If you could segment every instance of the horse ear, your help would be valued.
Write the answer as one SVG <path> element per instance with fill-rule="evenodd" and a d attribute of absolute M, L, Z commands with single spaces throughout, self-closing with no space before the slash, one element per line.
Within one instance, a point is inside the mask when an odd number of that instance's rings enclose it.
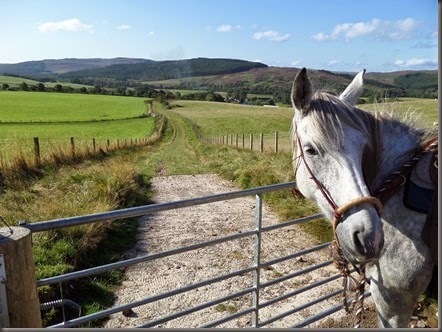
<path fill-rule="evenodd" d="M 308 110 L 313 93 L 313 87 L 311 82 L 307 75 L 305 66 L 296 76 L 293 83 L 291 95 L 291 100 L 294 107 L 302 112 L 306 112 Z"/>
<path fill-rule="evenodd" d="M 343 91 L 339 97 L 339 99 L 343 100 L 351 104 L 351 105 L 355 105 L 357 102 L 359 97 L 363 91 L 363 76 L 365 73 L 365 69 L 363 69 L 363 70 L 359 72 L 345 90 Z"/>

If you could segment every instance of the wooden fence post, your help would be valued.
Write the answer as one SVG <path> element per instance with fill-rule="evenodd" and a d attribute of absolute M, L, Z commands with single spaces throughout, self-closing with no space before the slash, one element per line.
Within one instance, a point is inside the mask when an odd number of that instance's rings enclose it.
<path fill-rule="evenodd" d="M 108 152 L 110 149 L 110 141 L 111 140 L 107 139 L 107 148 L 106 148 Z"/>
<path fill-rule="evenodd" d="M 236 134 L 235 142 L 235 146 L 238 147 L 238 134 Z"/>
<path fill-rule="evenodd" d="M 260 133 L 260 152 L 263 153 L 263 133 Z"/>
<path fill-rule="evenodd" d="M 8 316 L 7 322 L 9 326 L 3 326 L 1 327 L 20 328 L 41 328 L 42 326 L 39 301 L 36 288 L 36 280 L 34 263 L 32 251 L 32 242 L 30 230 L 22 227 L 4 227 L 0 229 L 0 265 L 0 273 L 5 272 L 0 278 L 1 287 L 5 286 L 5 293 L 0 300 L 2 305 L 6 300 Z"/>
<path fill-rule="evenodd" d="M 75 146 L 74 137 L 71 137 L 70 139 L 71 145 L 71 149 L 72 157 L 76 158 L 75 157 Z"/>
<path fill-rule="evenodd" d="M 275 153 L 278 153 L 278 131 L 276 131 L 275 134 Z"/>
<path fill-rule="evenodd" d="M 245 146 L 245 134 L 242 134 L 242 147 L 244 150 Z"/>
<path fill-rule="evenodd" d="M 93 152 L 96 153 L 96 141 L 94 137 L 92 140 L 93 150 Z"/>
<path fill-rule="evenodd" d="M 253 135 L 251 132 L 250 137 L 250 150 L 253 151 Z"/>
<path fill-rule="evenodd" d="M 39 138 L 37 137 L 35 137 L 33 138 L 34 142 L 34 146 L 35 164 L 38 166 L 42 165 L 41 164 L 41 156 L 40 151 Z"/>

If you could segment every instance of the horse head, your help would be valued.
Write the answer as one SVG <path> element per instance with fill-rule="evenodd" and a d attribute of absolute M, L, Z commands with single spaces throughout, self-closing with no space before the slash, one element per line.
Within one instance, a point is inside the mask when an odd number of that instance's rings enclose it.
<path fill-rule="evenodd" d="M 305 197 L 314 200 L 328 218 L 337 222 L 334 226 L 335 235 L 346 259 L 353 263 L 363 264 L 369 261 L 378 259 L 383 246 L 384 237 L 380 216 L 381 204 L 370 193 L 370 185 L 373 178 L 369 173 L 375 173 L 379 144 L 379 132 L 375 132 L 375 118 L 354 106 L 363 90 L 363 77 L 365 70 L 359 72 L 340 96 L 315 90 L 304 67 L 297 75 L 294 81 L 291 96 L 294 112 L 292 128 L 296 182 L 299 190 Z"/>

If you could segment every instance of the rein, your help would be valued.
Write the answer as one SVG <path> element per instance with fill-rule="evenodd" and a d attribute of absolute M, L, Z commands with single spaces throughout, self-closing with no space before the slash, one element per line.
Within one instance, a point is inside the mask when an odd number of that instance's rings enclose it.
<path fill-rule="evenodd" d="M 349 263 L 343 254 L 336 231 L 337 226 L 342 220 L 343 214 L 351 208 L 364 203 L 368 203 L 373 204 L 377 211 L 378 215 L 381 215 L 383 205 L 397 190 L 401 185 L 405 184 L 407 176 L 425 153 L 431 152 L 435 153 L 432 163 L 437 170 L 438 166 L 438 137 L 433 138 L 416 151 L 415 155 L 397 171 L 392 174 L 376 192 L 374 196 L 363 196 L 352 200 L 339 207 L 321 182 L 314 175 L 305 159 L 300 139 L 298 136 L 297 141 L 300 152 L 300 156 L 310 176 L 323 196 L 334 211 L 333 228 L 334 239 L 329 246 L 331 251 L 334 265 L 339 271 L 343 279 L 343 306 L 347 312 L 352 312 L 356 307 L 356 321 L 355 328 L 359 328 L 362 322 L 363 306 L 365 284 L 370 282 L 365 275 L 365 263 L 358 268 L 352 265 L 359 274 L 359 281 L 351 276 L 351 272 L 348 266 Z M 350 303 L 348 296 L 348 290 L 355 293 L 355 300 Z"/>

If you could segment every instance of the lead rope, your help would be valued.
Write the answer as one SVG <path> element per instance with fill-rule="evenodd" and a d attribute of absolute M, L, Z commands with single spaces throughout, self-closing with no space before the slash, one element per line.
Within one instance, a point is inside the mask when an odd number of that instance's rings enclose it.
<path fill-rule="evenodd" d="M 343 306 L 346 312 L 349 313 L 356 309 L 354 328 L 360 328 L 363 320 L 364 302 L 364 298 L 365 286 L 368 281 L 365 275 L 365 265 L 363 265 L 357 270 L 359 273 L 359 281 L 352 276 L 348 266 L 348 262 L 343 255 L 341 249 L 337 243 L 336 239 L 331 242 L 329 247 L 331 251 L 334 265 L 336 269 L 338 269 L 343 279 L 342 286 L 343 284 Z M 354 293 L 353 300 L 349 299 L 349 292 Z"/>
<path fill-rule="evenodd" d="M 350 313 L 355 309 L 356 311 L 354 328 L 358 328 L 361 326 L 363 319 L 365 285 L 369 282 L 365 274 L 365 265 L 361 265 L 359 269 L 353 265 L 353 266 L 359 275 L 359 280 L 358 280 L 352 276 L 348 266 L 348 261 L 344 256 L 341 249 L 338 237 L 336 233 L 336 228 L 345 212 L 353 207 L 363 203 L 370 203 L 374 205 L 379 215 L 382 213 L 382 204 L 377 198 L 370 196 L 364 196 L 350 201 L 342 206 L 335 209 L 334 213 L 333 228 L 334 240 L 331 242 L 329 247 L 331 251 L 334 266 L 340 273 L 343 278 L 343 305 L 346 312 Z M 354 293 L 353 299 L 349 300 L 349 292 Z"/>

